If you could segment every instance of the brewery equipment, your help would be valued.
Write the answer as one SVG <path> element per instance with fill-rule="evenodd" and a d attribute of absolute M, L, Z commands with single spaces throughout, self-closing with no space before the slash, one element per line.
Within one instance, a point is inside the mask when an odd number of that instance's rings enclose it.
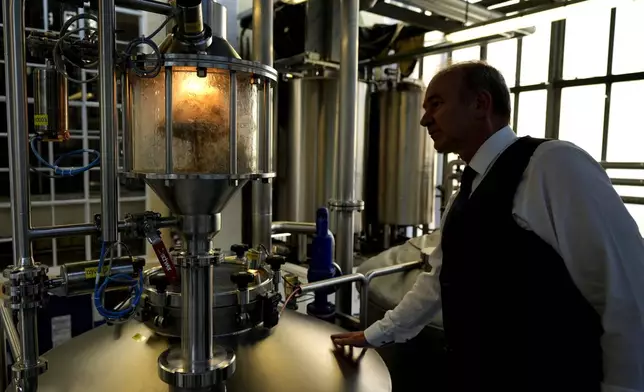
<path fill-rule="evenodd" d="M 272 253 L 270 243 L 249 247 L 233 243 L 236 255 L 211 247 L 211 240 L 221 228 L 221 211 L 233 195 L 248 182 L 266 184 L 275 176 L 271 167 L 272 92 L 278 73 L 266 64 L 242 60 L 226 39 L 226 9 L 214 0 L 208 0 L 208 12 L 204 14 L 201 0 L 178 0 L 171 5 L 145 0 L 117 0 L 117 4 L 164 14 L 168 19 L 150 36 L 132 40 L 123 52 L 114 50 L 114 0 L 98 0 L 98 18 L 91 13 L 79 14 L 66 22 L 58 35 L 34 35 L 41 50 L 52 54 L 55 71 L 69 79 L 68 69 L 97 67 L 100 90 L 101 150 L 96 157 L 90 166 L 73 169 L 49 166 L 56 174 L 73 176 L 101 164 L 101 212 L 93 222 L 77 225 L 31 228 L 29 209 L 27 142 L 62 141 L 52 136 L 65 131 L 64 111 L 58 107 L 56 127 L 40 129 L 31 138 L 27 133 L 27 120 L 23 0 L 8 0 L 3 3 L 10 121 L 11 173 L 15 265 L 5 271 L 6 304 L 0 313 L 14 358 L 12 391 L 168 391 L 246 391 L 285 390 L 390 392 L 391 384 L 386 367 L 376 352 L 367 353 L 360 367 L 348 366 L 330 353 L 329 335 L 342 329 L 308 316 L 285 313 L 278 290 L 284 259 Z M 92 291 L 95 307 L 108 324 L 61 345 L 40 359 L 36 338 L 36 307 L 45 306 L 49 295 L 69 296 Z M 100 234 L 101 248 L 99 260 L 63 265 L 60 276 L 48 277 L 46 267 L 32 260 L 30 241 L 37 238 Z M 163 217 L 151 211 L 128 215 L 122 222 L 117 217 L 117 125 L 122 124 L 124 161 L 122 177 L 143 179 L 170 209 L 173 217 Z M 119 234 L 147 239 L 155 251 L 160 266 L 145 270 L 145 261 L 133 257 L 124 246 L 126 256 L 113 257 Z M 257 38 L 271 49 L 271 1 L 255 0 Z M 350 274 L 295 287 L 291 294 L 320 290 L 330 293 L 343 283 L 364 281 L 362 274 Z M 362 205 L 346 197 L 353 196 L 349 188 L 331 205 L 344 216 L 343 234 L 352 219 L 346 215 Z M 182 235 L 181 248 L 169 252 L 159 229 L 173 226 Z M 325 263 L 328 267 L 335 239 L 324 226 L 317 232 L 325 236 Z M 262 237 L 287 226 L 310 232 L 312 226 L 297 222 L 284 222 L 268 228 Z M 105 300 L 105 293 L 114 290 L 126 298 L 113 308 Z M 173 28 L 159 47 L 151 40 L 167 24 Z M 357 0 L 342 2 L 349 15 L 357 15 Z M 47 88 L 64 88 L 67 84 L 51 82 L 59 75 L 46 75 Z M 116 94 L 122 95 L 122 118 L 117 119 Z M 356 99 L 341 84 L 340 89 L 345 102 Z M 47 105 L 64 105 L 64 98 L 43 103 L 43 111 Z M 351 71 L 339 79 L 351 88 Z M 70 27 L 81 18 L 94 23 L 80 23 L 81 31 Z M 18 315 L 20 331 L 16 331 L 12 310 Z M 352 248 L 346 241 L 341 243 L 344 254 Z M 355 113 L 345 113 L 344 121 L 348 124 Z M 82 31 L 89 33 L 78 39 L 70 37 Z M 347 40 L 358 40 L 347 31 Z M 352 146 L 347 158 L 356 153 Z"/>

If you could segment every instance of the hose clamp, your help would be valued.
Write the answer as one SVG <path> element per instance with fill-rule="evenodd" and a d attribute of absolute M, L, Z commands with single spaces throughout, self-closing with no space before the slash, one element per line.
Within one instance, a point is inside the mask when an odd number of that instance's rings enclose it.
<path fill-rule="evenodd" d="M 47 274 L 48 268 L 37 263 L 32 266 L 22 267 L 15 267 L 9 268 L 3 271 L 3 275 L 8 280 L 2 287 L 2 292 L 5 298 L 6 305 L 10 308 L 16 310 L 34 308 L 43 306 L 46 302 L 47 298 L 47 283 L 48 279 Z"/>

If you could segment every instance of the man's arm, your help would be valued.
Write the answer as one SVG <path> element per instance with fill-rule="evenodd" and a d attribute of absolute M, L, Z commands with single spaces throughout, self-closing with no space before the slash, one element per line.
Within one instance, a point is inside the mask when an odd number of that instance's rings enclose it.
<path fill-rule="evenodd" d="M 437 314 L 441 310 L 440 287 L 438 280 L 441 257 L 441 249 L 439 245 L 434 251 L 431 257 L 432 271 L 428 273 L 426 272 L 420 274 L 411 290 L 405 295 L 400 303 L 392 310 L 388 311 L 382 319 L 376 322 L 364 331 L 365 338 L 370 345 L 378 347 L 391 342 L 404 342 L 416 336 Z"/>
<path fill-rule="evenodd" d="M 637 225 L 618 196 L 605 172 L 597 162 L 584 151 L 569 143 L 554 141 L 543 144 L 537 149 L 525 174 L 525 180 L 518 189 L 514 209 L 519 224 L 533 231 L 556 250 L 564 260 L 573 280 L 583 295 L 601 316 L 604 332 L 601 341 L 604 359 L 604 392 L 644 391 L 644 244 Z"/>

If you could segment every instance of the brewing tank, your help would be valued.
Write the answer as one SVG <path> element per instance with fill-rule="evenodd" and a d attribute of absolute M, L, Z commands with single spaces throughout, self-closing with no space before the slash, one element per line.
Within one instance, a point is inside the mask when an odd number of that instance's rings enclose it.
<path fill-rule="evenodd" d="M 358 116 L 356 138 L 356 153 L 355 166 L 350 168 L 338 168 L 337 163 L 338 145 L 349 136 L 342 133 L 339 127 L 339 80 L 335 78 L 305 78 L 292 80 L 287 83 L 288 95 L 288 110 L 280 120 L 285 142 L 280 144 L 278 155 L 278 177 L 285 179 L 281 184 L 278 199 L 278 208 L 275 220 L 282 220 L 311 222 L 315 221 L 315 214 L 318 207 L 327 206 L 329 201 L 335 194 L 337 175 L 340 170 L 353 170 L 356 186 L 355 198 L 362 201 L 364 183 L 366 111 L 368 103 L 369 84 L 360 81 L 358 87 L 357 110 Z M 362 229 L 360 212 L 356 212 L 354 232 L 359 233 Z M 331 214 L 330 229 L 335 232 L 335 214 Z"/>
<path fill-rule="evenodd" d="M 426 130 L 420 124 L 425 87 L 421 81 L 405 80 L 400 82 L 388 82 L 380 86 L 373 94 L 371 109 L 375 112 L 371 119 L 378 119 L 372 123 L 370 138 L 374 138 L 369 154 L 376 154 L 373 158 L 377 159 L 377 164 L 369 164 L 368 175 L 371 181 L 377 182 L 377 186 L 369 189 L 377 189 L 377 219 L 380 224 L 406 226 L 425 224 L 432 221 L 435 192 L 434 171 L 434 151 L 433 143 Z M 367 206 L 367 213 L 371 212 L 375 206 Z M 370 163 L 376 161 L 370 158 Z"/>

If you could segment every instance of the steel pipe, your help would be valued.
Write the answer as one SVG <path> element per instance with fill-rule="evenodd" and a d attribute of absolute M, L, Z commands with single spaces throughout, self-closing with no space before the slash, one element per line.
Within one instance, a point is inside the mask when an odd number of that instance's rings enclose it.
<path fill-rule="evenodd" d="M 323 289 L 338 285 L 342 285 L 347 283 L 360 282 L 365 283 L 365 275 L 358 273 L 350 274 L 328 279 L 306 284 L 300 286 L 300 290 L 302 294 L 313 292 L 317 290 Z"/>
<path fill-rule="evenodd" d="M 356 158 L 357 103 L 358 75 L 358 36 L 359 0 L 343 0 L 341 6 L 341 24 L 340 95 L 339 103 L 340 107 L 340 131 L 341 139 L 338 144 L 338 159 L 337 166 L 340 170 L 337 177 L 335 203 L 342 204 L 348 204 L 355 203 L 355 179 L 354 174 Z M 341 208 L 337 213 L 337 240 L 336 257 L 343 271 L 348 272 L 353 271 L 354 244 L 354 208 Z M 336 296 L 336 309 L 340 312 L 351 315 L 352 287 L 341 287 Z"/>
<path fill-rule="evenodd" d="M 132 122 L 132 87 L 129 82 L 129 76 L 127 72 L 123 72 L 121 76 L 121 97 L 122 105 L 121 118 L 122 146 L 124 159 L 123 160 L 123 172 L 131 172 L 133 165 L 133 143 L 131 126 Z"/>
<path fill-rule="evenodd" d="M 115 0 L 116 5 L 122 7 L 139 10 L 158 14 L 169 15 L 173 13 L 173 7 L 168 4 L 156 1 L 148 0 Z"/>
<path fill-rule="evenodd" d="M 301 235 L 307 235 L 311 236 L 316 234 L 316 227 L 315 223 L 307 222 L 276 221 L 271 223 L 271 233 L 276 234 L 280 234 L 287 233 Z M 334 254 L 335 246 L 335 238 L 330 229 L 327 234 L 331 237 L 332 245 L 332 254 Z"/>
<path fill-rule="evenodd" d="M 117 178 L 118 167 L 117 146 L 118 142 L 117 125 L 116 76 L 114 66 L 115 40 L 115 23 L 114 0 L 98 0 L 98 9 L 99 63 L 99 87 L 101 146 L 101 212 L 102 240 L 106 242 L 113 242 L 117 240 L 117 213 L 118 209 Z"/>
<path fill-rule="evenodd" d="M 28 143 L 28 117 L 26 58 L 24 37 L 25 31 L 24 0 L 3 0 L 4 25 L 5 75 L 8 99 L 6 103 L 9 122 L 9 127 L 7 136 L 9 148 L 9 161 L 12 215 L 13 252 L 15 267 L 34 268 L 29 237 L 31 215 L 28 168 L 29 164 L 27 149 Z M 19 365 L 28 369 L 34 369 L 38 364 L 37 308 L 23 308 L 19 311 L 20 329 L 20 345 L 22 354 L 17 360 Z M 36 372 L 29 372 L 27 376 L 19 381 L 24 392 L 35 392 L 38 388 L 38 377 Z"/>
<path fill-rule="evenodd" d="M 9 125 L 7 136 L 9 148 L 9 163 L 12 215 L 14 264 L 18 266 L 29 266 L 33 265 L 28 234 L 31 218 L 31 210 L 29 196 L 29 177 L 28 173 L 29 163 L 27 149 L 29 142 L 28 134 L 29 130 L 28 116 L 26 62 L 25 44 L 23 39 L 25 31 L 24 5 L 23 0 L 3 0 L 4 24 L 5 72 L 8 98 L 6 102 Z"/>
<path fill-rule="evenodd" d="M 30 229 L 29 234 L 30 240 L 45 238 L 53 238 L 69 236 L 92 235 L 100 232 L 99 228 L 94 223 L 86 223 L 84 224 L 79 224 L 39 227 Z M 177 225 L 177 218 L 165 217 L 155 222 L 155 227 L 160 228 L 165 228 L 175 226 Z M 120 232 L 126 231 L 133 228 L 135 224 L 125 221 L 119 221 L 117 227 Z"/>
<path fill-rule="evenodd" d="M 173 173 L 173 119 L 173 73 L 171 67 L 166 67 L 165 70 L 165 161 L 166 173 Z"/>
<path fill-rule="evenodd" d="M 19 336 L 13 321 L 12 313 L 3 303 L 0 307 L 0 314 L 2 321 L 3 329 L 5 333 L 6 338 L 9 344 L 11 352 L 15 361 L 22 357 L 20 342 Z M 4 369 L 1 370 L 4 372 Z"/>
<path fill-rule="evenodd" d="M 252 16 L 253 44 L 253 60 L 272 67 L 274 62 L 273 53 L 273 0 L 253 0 Z M 273 188 L 270 182 L 255 181 L 252 185 L 253 210 L 252 219 L 252 245 L 257 246 L 261 244 L 270 249 L 272 244 L 270 230 L 272 219 L 272 199 Z M 264 86 L 264 99 L 259 101 L 259 111 L 262 116 L 262 124 L 266 127 L 258 136 L 259 141 L 258 158 L 261 167 L 259 169 L 270 173 L 272 157 L 272 138 L 273 126 L 271 118 L 272 112 L 272 96 L 271 91 L 267 82 Z"/>
<path fill-rule="evenodd" d="M 214 279 L 212 266 L 189 266 L 182 267 L 181 279 L 182 287 L 182 308 L 183 318 L 181 340 L 182 355 L 189 372 L 200 372 L 207 363 L 213 356 L 213 337 L 214 333 L 212 319 Z M 189 258 L 194 257 L 196 262 L 198 255 L 190 255 Z"/>
<path fill-rule="evenodd" d="M 231 72 L 230 77 L 230 92 L 229 123 L 230 129 L 229 133 L 230 173 L 236 175 L 238 171 L 237 144 L 237 77 L 236 72 Z"/>
<path fill-rule="evenodd" d="M 422 259 L 417 261 L 413 261 L 391 266 L 379 268 L 370 271 L 364 275 L 364 282 L 360 289 L 360 318 L 361 326 L 364 330 L 369 326 L 367 325 L 369 293 L 369 284 L 375 278 L 396 273 L 403 272 L 422 267 L 425 262 Z"/>

